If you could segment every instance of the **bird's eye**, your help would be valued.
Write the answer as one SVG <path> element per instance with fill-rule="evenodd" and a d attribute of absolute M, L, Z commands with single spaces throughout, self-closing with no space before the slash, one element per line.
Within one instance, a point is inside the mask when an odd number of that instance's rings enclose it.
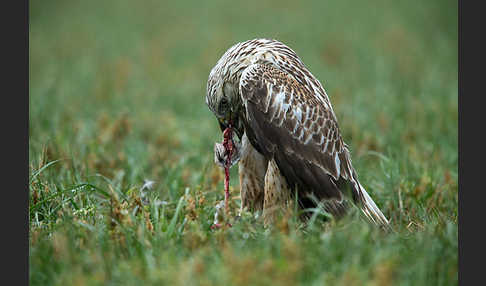
<path fill-rule="evenodd" d="M 220 102 L 221 107 L 226 107 L 228 103 L 228 101 L 226 97 L 223 97 Z"/>

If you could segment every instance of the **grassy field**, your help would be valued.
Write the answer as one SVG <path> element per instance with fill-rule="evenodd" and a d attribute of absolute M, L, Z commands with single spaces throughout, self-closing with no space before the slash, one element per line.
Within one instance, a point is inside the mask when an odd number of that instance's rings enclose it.
<path fill-rule="evenodd" d="M 453 1 L 283 1 L 171 1 L 30 1 L 29 198 L 29 274 L 32 285 L 458 285 L 458 156 L 457 3 Z M 354 210 L 341 221 L 319 220 L 304 226 L 295 216 L 283 218 L 272 229 L 264 229 L 261 220 L 248 213 L 230 229 L 210 231 L 216 203 L 223 199 L 223 172 L 213 164 L 213 143 L 222 140 L 217 123 L 204 102 L 207 78 L 210 70 L 225 50 L 235 43 L 257 37 L 275 38 L 289 45 L 323 84 L 331 99 L 345 140 L 350 146 L 355 167 L 363 184 L 392 223 L 394 231 L 386 234 L 372 227 Z M 232 168 L 232 177 L 233 213 L 239 208 L 237 169 Z M 140 191 L 146 180 L 154 181 L 152 189 Z"/>

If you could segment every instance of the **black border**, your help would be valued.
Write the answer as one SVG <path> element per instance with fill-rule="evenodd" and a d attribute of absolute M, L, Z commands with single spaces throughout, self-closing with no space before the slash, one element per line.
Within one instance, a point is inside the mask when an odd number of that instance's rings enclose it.
<path fill-rule="evenodd" d="M 2 130 L 2 165 L 6 167 L 2 173 L 7 175 L 1 180 L 8 185 L 2 184 L 2 205 L 1 209 L 3 261 L 2 284 L 9 285 L 29 285 L 29 212 L 28 208 L 29 200 L 28 178 L 29 174 L 28 148 L 29 134 L 29 0 L 2 2 L 0 22 L 2 29 L 1 54 L 2 62 L 1 66 L 3 71 L 1 78 L 2 88 L 2 110 L 0 118 L 3 126 Z"/>
<path fill-rule="evenodd" d="M 458 83 L 459 87 L 458 96 L 458 144 L 459 160 L 458 164 L 459 186 L 458 221 L 459 235 L 458 240 L 459 262 L 458 260 L 459 270 L 458 276 L 460 285 L 480 285 L 484 283 L 484 249 L 479 249 L 485 242 L 483 234 L 485 224 L 484 219 L 485 200 L 484 195 L 486 188 L 478 182 L 483 176 L 484 169 L 483 159 L 478 156 L 485 144 L 481 136 L 485 129 L 484 124 L 484 106 L 480 101 L 484 96 L 484 90 L 481 83 L 484 82 L 484 58 L 479 57 L 486 51 L 486 46 L 483 42 L 484 36 L 483 10 L 478 4 L 476 8 L 471 3 L 479 3 L 470 1 L 458 1 Z"/>

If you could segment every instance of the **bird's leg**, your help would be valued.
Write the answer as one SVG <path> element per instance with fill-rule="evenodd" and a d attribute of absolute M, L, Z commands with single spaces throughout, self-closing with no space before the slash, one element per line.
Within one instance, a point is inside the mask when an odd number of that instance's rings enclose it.
<path fill-rule="evenodd" d="M 263 209 L 263 216 L 265 228 L 270 225 L 274 222 L 277 213 L 281 210 L 283 211 L 286 202 L 290 194 L 289 189 L 287 183 L 285 179 L 280 172 L 278 168 L 274 159 L 273 159 L 268 162 L 268 167 L 265 176 L 264 198 Z"/>
<path fill-rule="evenodd" d="M 258 152 L 250 143 L 248 137 L 244 134 L 241 141 L 241 149 L 240 147 L 241 158 L 238 165 L 241 201 L 241 206 L 239 212 L 240 216 L 246 207 L 249 211 L 262 211 L 263 207 L 264 193 L 264 182 L 265 174 L 268 164 L 268 162 L 263 155 Z"/>

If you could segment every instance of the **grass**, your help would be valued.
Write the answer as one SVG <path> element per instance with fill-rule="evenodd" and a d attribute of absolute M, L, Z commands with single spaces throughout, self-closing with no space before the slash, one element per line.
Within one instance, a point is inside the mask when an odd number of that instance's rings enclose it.
<path fill-rule="evenodd" d="M 450 1 L 374 1 L 370 2 L 332 1 L 283 2 L 279 1 L 242 1 L 229 4 L 225 1 L 162 2 L 158 1 L 38 1 L 30 1 L 29 192 L 29 274 L 31 285 L 396 285 L 458 285 L 458 217 L 457 3 Z M 353 162 L 363 184 L 392 223 L 395 232 L 385 234 L 372 227 L 355 211 L 341 221 L 316 220 L 310 225 L 302 225 L 294 216 L 283 218 L 272 229 L 264 229 L 261 221 L 247 212 L 231 229 L 211 231 L 214 207 L 223 197 L 223 175 L 213 162 L 212 145 L 222 139 L 216 121 L 204 103 L 205 89 L 209 71 L 226 49 L 235 43 L 257 37 L 275 37 L 293 48 L 312 72 L 323 84 L 331 99 L 345 140 L 351 147 Z M 237 170 L 233 167 L 231 184 L 233 197 L 238 196 Z M 155 182 L 151 190 L 140 190 L 146 179 Z M 237 197 L 231 206 L 234 213 L 240 204 Z"/>

